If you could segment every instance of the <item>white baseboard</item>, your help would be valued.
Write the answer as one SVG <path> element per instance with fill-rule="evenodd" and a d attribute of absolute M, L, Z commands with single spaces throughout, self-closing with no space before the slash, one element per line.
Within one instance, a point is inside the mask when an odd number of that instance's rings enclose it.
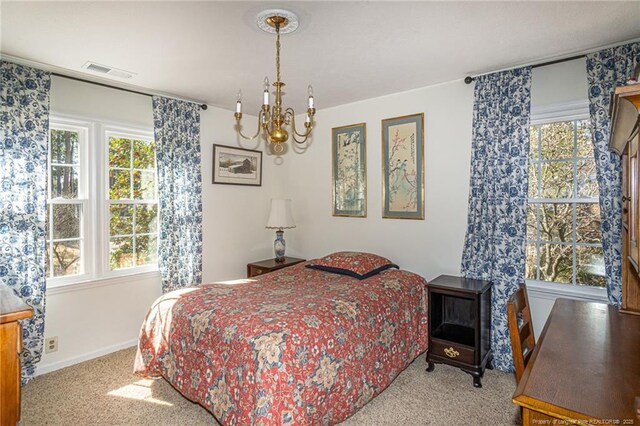
<path fill-rule="evenodd" d="M 37 366 L 35 376 L 42 375 L 57 370 L 76 364 L 105 355 L 124 349 L 138 345 L 138 338 L 130 340 L 114 345 L 113 345 L 94 351 L 56 362 Z"/>

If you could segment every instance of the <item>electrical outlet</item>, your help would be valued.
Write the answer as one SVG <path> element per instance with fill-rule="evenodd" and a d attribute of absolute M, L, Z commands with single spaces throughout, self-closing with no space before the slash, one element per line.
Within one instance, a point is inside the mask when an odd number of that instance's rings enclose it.
<path fill-rule="evenodd" d="M 57 336 L 53 336 L 45 339 L 45 353 L 52 353 L 57 351 L 58 349 L 58 338 Z"/>

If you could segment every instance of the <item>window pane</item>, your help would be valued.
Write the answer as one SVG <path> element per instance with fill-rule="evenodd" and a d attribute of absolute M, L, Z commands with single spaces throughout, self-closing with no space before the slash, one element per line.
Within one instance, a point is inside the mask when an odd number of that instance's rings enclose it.
<path fill-rule="evenodd" d="M 59 239 L 80 238 L 80 229 L 82 206 L 75 204 L 52 204 L 53 214 L 53 240 Z"/>
<path fill-rule="evenodd" d="M 601 224 L 600 207 L 598 203 L 578 203 L 576 206 L 576 241 L 583 243 L 591 243 L 600 244 L 602 239 L 601 232 Z"/>
<path fill-rule="evenodd" d="M 119 138 L 109 137 L 109 166 L 115 168 L 131 168 L 131 140 L 126 138 Z"/>
<path fill-rule="evenodd" d="M 591 137 L 591 133 L 589 125 L 589 120 L 582 120 L 577 122 L 577 150 L 578 148 L 577 157 L 586 157 L 593 158 L 594 155 L 593 150 L 593 142 Z"/>
<path fill-rule="evenodd" d="M 156 198 L 155 196 L 156 192 L 155 185 L 155 172 L 141 171 L 133 171 L 133 182 L 134 198 L 139 199 L 152 200 Z"/>
<path fill-rule="evenodd" d="M 133 220 L 134 206 L 129 204 L 114 204 L 110 206 L 110 236 L 123 235 L 129 235 L 133 234 Z"/>
<path fill-rule="evenodd" d="M 576 283 L 581 284 L 594 285 L 600 287 L 606 287 L 605 269 L 603 257 L 603 251 L 601 247 L 577 247 L 577 254 Z"/>
<path fill-rule="evenodd" d="M 530 127 L 530 152 L 529 156 L 531 160 L 539 160 L 539 138 L 540 126 L 535 125 Z"/>
<path fill-rule="evenodd" d="M 133 140 L 133 167 L 139 169 L 151 169 L 155 170 L 155 141 L 137 140 Z"/>
<path fill-rule="evenodd" d="M 52 205 L 48 203 L 47 203 L 46 207 L 45 218 L 45 237 L 47 241 L 51 240 L 51 238 L 52 226 L 50 220 L 50 210 Z"/>
<path fill-rule="evenodd" d="M 157 204 L 142 204 L 136 206 L 136 223 L 135 232 L 140 234 L 155 233 L 157 232 Z"/>
<path fill-rule="evenodd" d="M 550 281 L 562 283 L 572 283 L 573 263 L 573 247 L 570 245 L 548 244 L 540 244 L 540 265 L 539 269 L 540 279 L 546 281 Z"/>
<path fill-rule="evenodd" d="M 529 197 L 533 202 L 528 205 L 527 218 L 526 278 L 562 283 L 604 286 L 604 273 L 602 260 L 600 207 L 596 201 L 599 195 L 589 120 L 576 120 L 531 126 L 530 140 Z M 593 203 L 577 203 L 578 199 L 593 199 Z M 564 201 L 560 203 L 549 202 L 535 203 L 544 199 Z M 587 248 L 581 244 L 598 245 Z M 534 151 L 539 146 L 540 153 Z"/>
<path fill-rule="evenodd" d="M 109 170 L 109 195 L 110 199 L 131 199 L 131 172 L 127 170 Z"/>
<path fill-rule="evenodd" d="M 573 217 L 572 204 L 568 203 L 555 203 L 553 204 L 541 204 L 539 210 L 540 217 L 539 228 L 540 241 L 567 242 L 573 242 Z"/>
<path fill-rule="evenodd" d="M 74 275 L 80 273 L 80 241 L 76 240 L 75 241 L 53 242 L 53 273 L 54 277 L 61 276 Z"/>
<path fill-rule="evenodd" d="M 580 198 L 597 198 L 599 193 L 599 189 L 598 187 L 595 161 L 593 160 L 577 161 L 577 174 L 578 196 Z"/>
<path fill-rule="evenodd" d="M 136 237 L 136 265 L 138 266 L 157 262 L 157 238 L 154 234 L 153 236 L 144 236 Z"/>
<path fill-rule="evenodd" d="M 51 198 L 59 198 L 76 199 L 78 196 L 78 172 L 76 168 L 72 166 L 51 166 Z"/>
<path fill-rule="evenodd" d="M 526 244 L 526 266 L 525 271 L 526 279 L 537 279 L 536 275 L 537 267 L 537 249 L 535 244 Z"/>
<path fill-rule="evenodd" d="M 146 202 L 131 204 L 120 203 L 110 205 L 110 256 L 109 260 L 111 270 L 132 267 L 156 262 L 157 252 L 157 235 L 136 235 L 140 234 L 157 234 L 157 223 L 158 209 L 157 204 L 148 202 L 157 200 L 157 182 L 155 152 L 155 142 L 141 139 L 118 138 L 110 137 L 109 142 L 109 159 L 110 169 L 109 180 L 110 200 L 147 200 Z"/>
<path fill-rule="evenodd" d="M 556 123 L 546 124 L 541 126 L 541 137 L 542 159 L 566 159 L 574 157 L 574 127 L 573 122 L 560 122 Z"/>
<path fill-rule="evenodd" d="M 110 266 L 111 270 L 121 269 L 133 266 L 133 237 L 119 237 L 110 239 Z"/>
<path fill-rule="evenodd" d="M 46 278 L 50 278 L 51 276 L 51 261 L 50 257 L 51 251 L 49 241 L 47 241 L 46 246 L 46 253 L 45 266 L 45 270 Z"/>
<path fill-rule="evenodd" d="M 79 164 L 79 134 L 75 131 L 51 129 L 50 135 L 51 159 L 51 164 Z"/>
<path fill-rule="evenodd" d="M 539 196 L 539 164 L 531 162 L 529 166 L 528 198 L 535 198 Z"/>
<path fill-rule="evenodd" d="M 526 239 L 534 241 L 537 240 L 537 227 L 536 218 L 537 204 L 527 204 L 527 232 Z"/>
<path fill-rule="evenodd" d="M 542 165 L 542 198 L 569 198 L 573 197 L 573 172 L 574 162 L 553 162 L 551 163 L 546 163 Z"/>

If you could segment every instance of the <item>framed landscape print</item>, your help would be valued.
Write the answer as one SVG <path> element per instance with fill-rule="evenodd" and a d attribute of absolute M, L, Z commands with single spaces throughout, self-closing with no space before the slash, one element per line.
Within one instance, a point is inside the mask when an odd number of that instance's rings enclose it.
<path fill-rule="evenodd" d="M 359 123 L 352 125 L 334 128 L 332 130 L 333 210 L 333 216 L 366 217 L 366 123 Z"/>
<path fill-rule="evenodd" d="M 228 146 L 213 144 L 213 184 L 229 184 L 238 185 L 261 186 L 262 174 L 262 152 Z"/>
<path fill-rule="evenodd" d="M 382 120 L 382 166 L 383 188 L 383 218 L 416 219 L 424 219 L 424 113 Z"/>

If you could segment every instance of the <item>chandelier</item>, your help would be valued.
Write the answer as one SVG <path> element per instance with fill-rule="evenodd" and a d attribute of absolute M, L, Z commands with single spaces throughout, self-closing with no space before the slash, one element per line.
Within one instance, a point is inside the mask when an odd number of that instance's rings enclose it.
<path fill-rule="evenodd" d="M 241 129 L 242 109 L 242 92 L 238 92 L 235 115 L 237 132 L 245 139 L 252 140 L 259 136 L 261 132 L 272 148 L 273 152 L 281 154 L 284 150 L 284 144 L 289 140 L 289 132 L 284 128 L 289 126 L 292 138 L 296 143 L 301 144 L 306 142 L 312 131 L 315 112 L 312 86 L 308 85 L 308 105 L 303 132 L 298 132 L 295 121 L 295 111 L 291 108 L 283 108 L 282 103 L 282 88 L 286 84 L 281 80 L 280 67 L 280 35 L 292 32 L 298 27 L 298 17 L 290 11 L 279 9 L 272 9 L 264 11 L 258 15 L 257 20 L 258 27 L 267 32 L 276 34 L 276 81 L 272 84 L 275 88 L 275 103 L 271 107 L 269 81 L 266 76 L 264 80 L 263 105 L 258 114 L 258 128 L 254 136 L 244 136 Z"/>

